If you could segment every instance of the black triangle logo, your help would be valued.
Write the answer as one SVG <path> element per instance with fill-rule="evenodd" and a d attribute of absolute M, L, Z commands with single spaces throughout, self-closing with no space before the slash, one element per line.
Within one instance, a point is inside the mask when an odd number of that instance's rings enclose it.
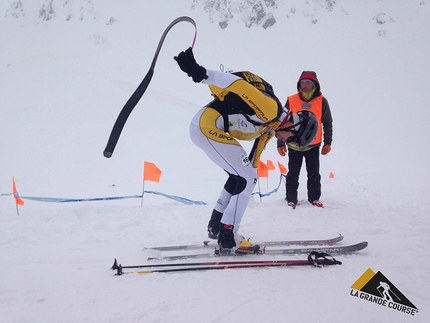
<path fill-rule="evenodd" d="M 362 288 L 361 291 L 375 296 L 380 297 L 389 301 L 395 302 L 412 308 L 417 309 L 417 307 L 404 296 L 382 273 L 378 271 Z"/>

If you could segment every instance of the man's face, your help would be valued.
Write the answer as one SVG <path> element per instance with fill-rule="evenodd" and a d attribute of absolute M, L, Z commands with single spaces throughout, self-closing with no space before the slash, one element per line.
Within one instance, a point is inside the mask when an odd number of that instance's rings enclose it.
<path fill-rule="evenodd" d="M 314 83 L 311 81 L 307 79 L 305 79 L 300 81 L 300 88 L 302 92 L 306 93 L 311 92 L 314 86 Z"/>

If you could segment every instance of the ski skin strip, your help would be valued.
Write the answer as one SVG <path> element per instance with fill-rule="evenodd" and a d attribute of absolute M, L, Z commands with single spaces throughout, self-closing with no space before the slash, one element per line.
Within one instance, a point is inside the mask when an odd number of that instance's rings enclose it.
<path fill-rule="evenodd" d="M 330 245 L 335 244 L 343 240 L 344 237 L 340 234 L 339 236 L 330 239 L 312 240 L 306 240 L 276 241 L 258 242 L 254 243 L 263 246 L 279 246 L 302 245 Z M 172 251 L 189 250 L 193 250 L 209 248 L 213 248 L 219 246 L 216 244 L 210 244 L 210 241 L 206 240 L 208 241 L 203 241 L 203 244 L 186 245 L 170 246 L 149 247 L 145 247 L 144 250 Z"/>
<path fill-rule="evenodd" d="M 103 154 L 106 158 L 110 158 L 112 155 L 119 139 L 120 135 L 127 120 L 129 116 L 135 107 L 142 97 L 148 87 L 151 80 L 153 76 L 156 62 L 162 46 L 167 34 L 172 27 L 178 23 L 183 21 L 190 22 L 195 28 L 195 32 L 193 41 L 191 47 L 193 47 L 196 39 L 197 31 L 197 26 L 194 20 L 187 16 L 181 16 L 172 21 L 165 30 L 160 39 L 150 67 L 146 75 L 142 81 L 121 110 L 113 127 L 104 151 Z"/>
<path fill-rule="evenodd" d="M 314 251 L 322 253 L 339 254 L 347 254 L 356 252 L 366 248 L 368 246 L 368 242 L 364 241 L 353 245 L 328 247 L 306 248 L 300 248 L 278 249 L 272 249 L 266 250 L 264 247 L 261 254 L 249 254 L 252 255 L 259 255 L 263 254 L 270 255 L 289 255 L 306 254 Z M 154 257 L 148 257 L 147 260 L 176 260 L 196 258 L 219 257 L 228 257 L 247 256 L 242 254 L 217 255 L 213 253 L 199 253 L 201 254 L 179 255 L 170 256 Z"/>

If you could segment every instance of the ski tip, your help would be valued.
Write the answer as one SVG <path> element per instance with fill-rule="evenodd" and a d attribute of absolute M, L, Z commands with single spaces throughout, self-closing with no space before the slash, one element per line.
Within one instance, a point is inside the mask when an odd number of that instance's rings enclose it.
<path fill-rule="evenodd" d="M 368 247 L 368 243 L 367 241 L 363 241 L 361 242 L 360 242 L 356 244 L 357 248 L 357 250 L 362 250 Z"/>
<path fill-rule="evenodd" d="M 107 151 L 105 150 L 103 153 L 104 157 L 109 158 L 112 156 L 113 152 Z"/>

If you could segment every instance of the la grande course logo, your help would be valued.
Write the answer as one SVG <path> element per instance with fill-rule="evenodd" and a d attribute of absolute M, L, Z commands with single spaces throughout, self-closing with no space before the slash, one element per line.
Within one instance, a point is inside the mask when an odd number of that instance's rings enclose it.
<path fill-rule="evenodd" d="M 418 308 L 411 302 L 380 272 L 375 273 L 370 267 L 351 287 L 350 296 L 379 305 L 398 312 L 413 316 L 418 313 Z"/>

